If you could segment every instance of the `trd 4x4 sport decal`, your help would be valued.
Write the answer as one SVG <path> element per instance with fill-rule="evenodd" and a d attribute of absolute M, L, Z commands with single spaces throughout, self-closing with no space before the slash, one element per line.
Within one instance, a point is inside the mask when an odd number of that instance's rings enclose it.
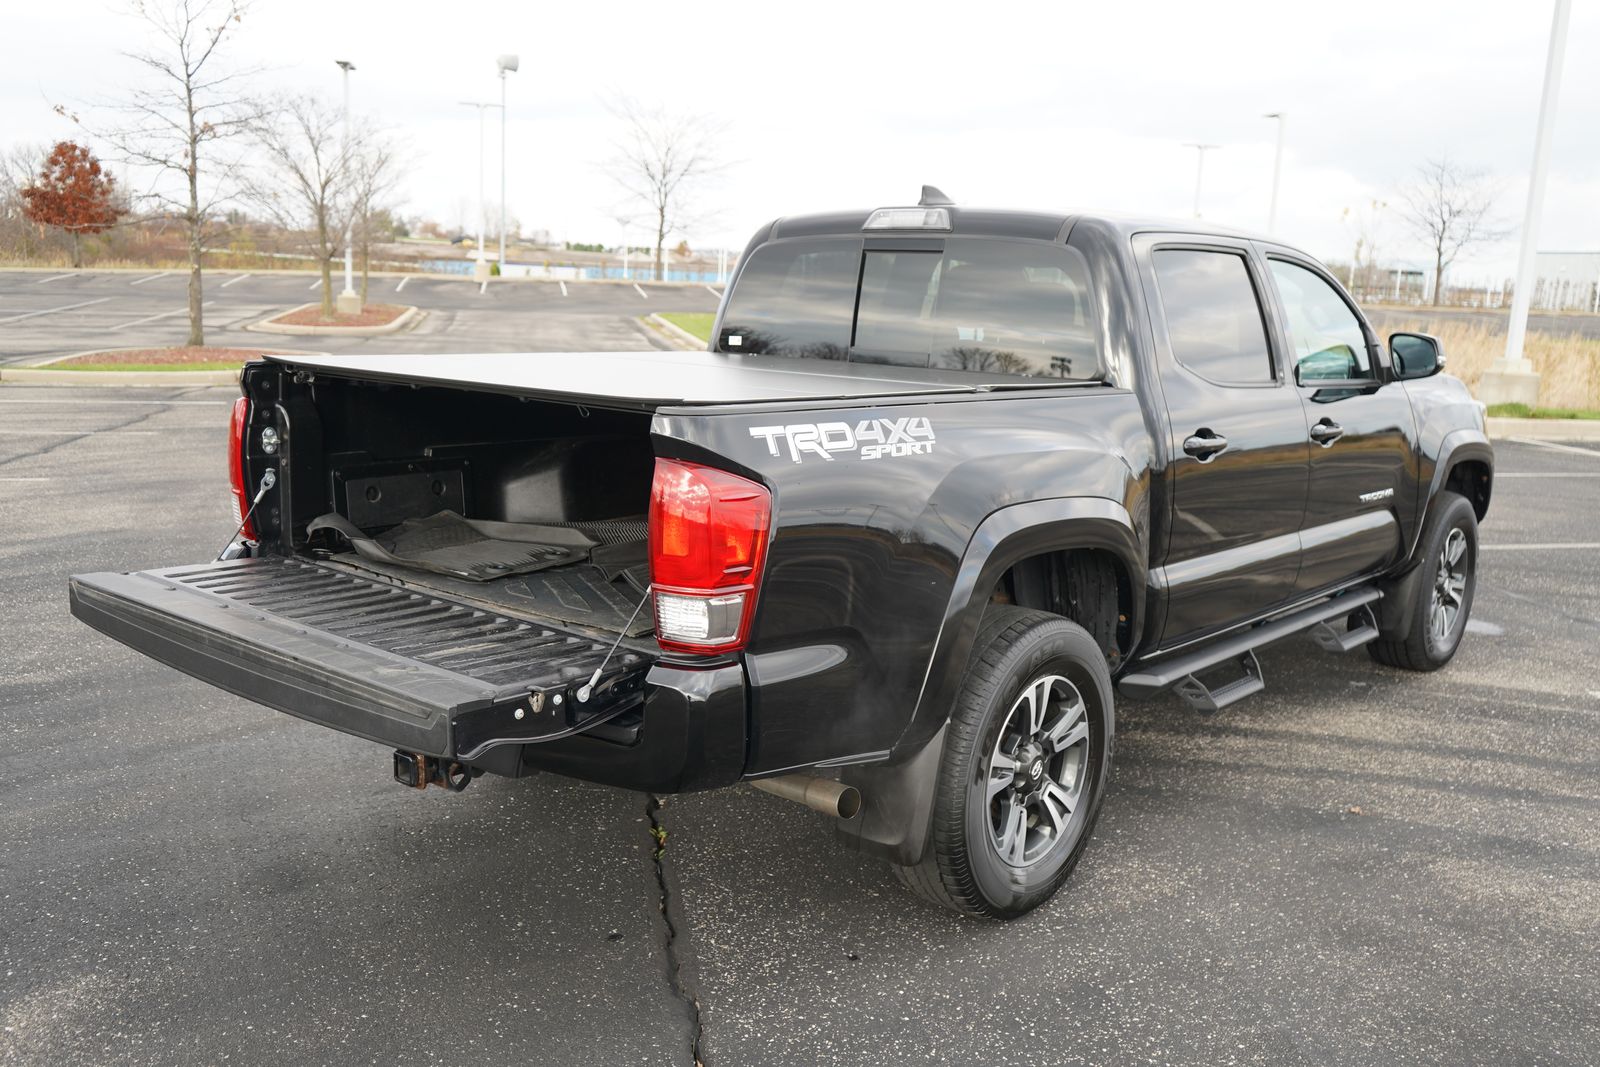
<path fill-rule="evenodd" d="M 780 444 L 785 444 L 793 462 L 800 463 L 806 453 L 832 462 L 836 453 L 856 453 L 861 460 L 931 454 L 936 438 L 930 420 L 924 416 L 895 419 L 864 419 L 853 425 L 843 422 L 777 425 L 752 427 L 749 432 L 754 437 L 765 440 L 772 456 L 780 455 Z"/>

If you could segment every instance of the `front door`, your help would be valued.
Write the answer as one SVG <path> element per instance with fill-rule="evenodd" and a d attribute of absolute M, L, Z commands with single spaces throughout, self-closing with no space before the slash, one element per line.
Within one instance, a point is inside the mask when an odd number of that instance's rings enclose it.
<path fill-rule="evenodd" d="M 1299 533 L 1305 512 L 1309 445 L 1300 395 L 1285 376 L 1275 328 L 1269 327 L 1270 304 L 1263 304 L 1261 262 L 1246 243 L 1216 239 L 1146 237 L 1136 245 L 1157 344 L 1157 359 L 1169 420 L 1170 537 L 1164 561 L 1155 578 L 1166 586 L 1168 609 L 1160 646 L 1173 647 L 1270 611 L 1292 595 L 1299 568 Z"/>
<path fill-rule="evenodd" d="M 1402 530 L 1411 530 L 1417 505 L 1413 417 L 1406 391 L 1383 368 L 1374 338 L 1340 288 L 1311 262 L 1270 248 L 1265 253 L 1277 301 L 1284 345 L 1293 363 L 1293 381 L 1304 402 L 1310 461 L 1310 482 L 1302 535 L 1302 563 L 1294 593 L 1307 596 L 1373 572 L 1395 561 L 1402 550 Z"/>

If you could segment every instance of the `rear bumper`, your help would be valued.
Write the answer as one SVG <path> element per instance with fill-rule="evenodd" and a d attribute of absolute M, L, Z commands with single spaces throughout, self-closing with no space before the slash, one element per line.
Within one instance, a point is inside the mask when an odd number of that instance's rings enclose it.
<path fill-rule="evenodd" d="M 614 653 L 589 702 L 576 701 L 576 693 L 605 657 L 609 642 L 361 579 L 298 561 L 260 559 L 129 574 L 109 573 L 74 576 L 69 585 L 71 612 L 83 622 L 159 661 L 248 700 L 384 745 L 514 773 L 535 765 L 593 780 L 666 791 L 737 780 L 743 764 L 745 709 L 744 672 L 736 665 L 693 671 L 666 666 L 635 650 Z M 608 731 L 609 739 L 578 738 L 583 731 L 626 718 L 634 728 Z M 551 749 L 537 764 L 522 754 L 533 747 Z"/>

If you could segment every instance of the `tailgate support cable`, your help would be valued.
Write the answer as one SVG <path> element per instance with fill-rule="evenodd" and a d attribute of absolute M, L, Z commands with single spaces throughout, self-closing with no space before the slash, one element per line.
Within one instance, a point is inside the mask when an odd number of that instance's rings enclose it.
<path fill-rule="evenodd" d="M 220 562 L 227 551 L 238 537 L 248 523 L 256 508 L 267 493 L 276 484 L 276 476 L 274 468 L 267 468 L 263 474 L 258 491 L 243 517 L 239 526 L 219 553 L 213 562 Z"/>
<path fill-rule="evenodd" d="M 602 672 L 627 632 L 632 626 L 644 604 L 651 596 L 651 585 L 647 585 L 639 603 L 635 608 L 629 619 L 617 636 L 607 653 L 586 684 L 579 688 L 575 695 L 579 702 L 586 703 L 599 680 Z"/>

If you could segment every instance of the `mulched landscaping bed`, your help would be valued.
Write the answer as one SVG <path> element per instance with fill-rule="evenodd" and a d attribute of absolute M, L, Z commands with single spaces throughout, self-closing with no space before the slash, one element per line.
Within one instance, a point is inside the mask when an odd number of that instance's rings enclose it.
<path fill-rule="evenodd" d="M 341 315 L 336 313 L 330 317 L 323 317 L 318 306 L 304 308 L 272 318 L 268 321 L 275 324 L 301 326 L 358 327 L 382 326 L 390 323 L 408 310 L 405 306 L 386 304 L 369 304 L 357 315 Z"/>

